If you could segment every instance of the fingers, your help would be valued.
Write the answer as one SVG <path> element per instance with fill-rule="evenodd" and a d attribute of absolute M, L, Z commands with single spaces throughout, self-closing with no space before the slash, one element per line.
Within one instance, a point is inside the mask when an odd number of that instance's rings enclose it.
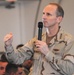
<path fill-rule="evenodd" d="M 40 42 L 42 41 L 36 40 L 34 43 L 36 48 L 39 49 L 41 47 L 41 43 Z"/>
<path fill-rule="evenodd" d="M 38 40 L 37 40 L 33 43 L 36 45 L 40 45 L 40 41 Z"/>
<path fill-rule="evenodd" d="M 40 46 L 41 45 L 36 45 L 36 48 L 39 48 Z"/>
<path fill-rule="evenodd" d="M 4 42 L 8 41 L 10 38 L 11 40 L 13 36 L 12 33 L 7 34 L 4 38 Z"/>

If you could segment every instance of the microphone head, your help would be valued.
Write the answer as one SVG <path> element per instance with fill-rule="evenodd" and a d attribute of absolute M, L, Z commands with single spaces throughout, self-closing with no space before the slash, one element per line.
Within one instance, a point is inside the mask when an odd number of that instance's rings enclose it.
<path fill-rule="evenodd" d="M 38 28 L 43 28 L 43 23 L 42 22 L 38 22 Z"/>

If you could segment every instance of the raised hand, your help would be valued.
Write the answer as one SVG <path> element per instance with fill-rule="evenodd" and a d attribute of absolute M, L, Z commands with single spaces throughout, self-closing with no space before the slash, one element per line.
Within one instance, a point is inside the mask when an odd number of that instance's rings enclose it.
<path fill-rule="evenodd" d="M 4 38 L 4 41 L 5 45 L 11 45 L 12 43 L 13 37 L 12 33 L 7 34 Z"/>

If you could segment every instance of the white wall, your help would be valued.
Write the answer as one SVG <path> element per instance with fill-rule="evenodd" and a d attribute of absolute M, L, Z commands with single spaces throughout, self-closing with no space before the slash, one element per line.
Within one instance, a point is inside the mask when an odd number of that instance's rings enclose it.
<path fill-rule="evenodd" d="M 74 5 L 74 0 L 63 0 L 61 3 L 61 5 L 64 9 L 65 15 L 63 20 L 61 24 L 62 27 L 63 25 L 63 27 L 66 31 L 70 33 L 74 36 L 74 7 L 73 9 Z"/>
<path fill-rule="evenodd" d="M 17 4 L 15 9 L 7 9 L 3 6 L 0 6 L 0 50 L 4 50 L 3 47 L 4 49 L 3 39 L 6 34 L 12 32 L 14 36 L 15 39 L 13 40 L 17 42 L 14 42 L 14 46 L 15 45 L 20 42 L 21 37 L 20 34 L 20 25 L 19 21 L 20 23 L 19 10 L 18 6 Z"/>
<path fill-rule="evenodd" d="M 48 4 L 50 3 L 48 2 L 62 2 L 60 3 L 62 7 L 63 7 L 65 11 L 65 15 L 64 19 L 61 24 L 66 31 L 69 32 L 74 35 L 74 30 L 73 32 L 74 24 L 73 26 L 74 22 L 74 9 L 73 11 L 74 3 L 73 5 L 74 1 L 74 0 L 22 0 L 24 1 L 19 1 L 19 2 L 15 4 L 15 8 L 11 9 L 7 9 L 3 6 L 0 6 L 0 51 L 4 51 L 4 46 L 3 39 L 6 34 L 12 32 L 14 36 L 13 46 L 16 47 L 16 45 L 20 44 L 21 43 L 25 43 L 30 40 L 33 36 L 37 35 L 37 24 L 40 20 L 41 22 L 42 15 L 42 11 L 45 5 L 46 6 Z"/>
<path fill-rule="evenodd" d="M 1 33 L 0 38 L 0 51 L 4 51 L 4 46 L 3 39 L 6 34 L 12 32 L 14 37 L 12 38 L 14 38 L 13 42 L 13 46 L 16 47 L 16 45 L 20 44 L 21 43 L 25 43 L 31 39 L 33 37 L 34 27 L 35 16 L 36 14 L 39 1 L 19 1 L 19 2 L 15 4 L 15 8 L 11 9 L 7 9 L 3 6 L 0 6 L 0 13 L 1 11 L 0 16 L 0 35 Z"/>

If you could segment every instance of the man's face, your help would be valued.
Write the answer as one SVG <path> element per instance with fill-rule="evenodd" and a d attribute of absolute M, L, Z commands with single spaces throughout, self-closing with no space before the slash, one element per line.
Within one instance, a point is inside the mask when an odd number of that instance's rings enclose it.
<path fill-rule="evenodd" d="M 15 75 L 26 75 L 26 74 L 23 69 L 22 67 L 18 67 L 18 70 Z"/>
<path fill-rule="evenodd" d="M 6 65 L 9 63 L 6 62 L 0 62 L 0 75 L 5 75 L 5 71 Z"/>
<path fill-rule="evenodd" d="M 26 60 L 23 64 L 24 67 L 29 70 L 31 67 L 33 63 L 33 61 L 31 60 Z"/>
<path fill-rule="evenodd" d="M 42 22 L 43 20 L 44 26 L 45 27 L 50 27 L 59 23 L 58 22 L 57 20 L 58 18 L 56 14 L 57 6 L 53 5 L 49 5 L 45 7 L 43 11 Z"/>

